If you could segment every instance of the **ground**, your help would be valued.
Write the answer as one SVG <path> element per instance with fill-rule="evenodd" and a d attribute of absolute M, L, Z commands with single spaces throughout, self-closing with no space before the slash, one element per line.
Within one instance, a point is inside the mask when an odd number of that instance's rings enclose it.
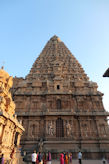
<path fill-rule="evenodd" d="M 102 164 L 102 160 L 84 160 L 83 159 L 82 164 Z M 51 164 L 60 164 L 60 162 L 55 160 L 56 161 L 53 160 Z M 72 164 L 78 164 L 78 160 L 73 160 Z M 28 164 L 30 164 L 29 162 Z"/>
<path fill-rule="evenodd" d="M 82 164 L 102 164 L 102 159 L 101 161 L 99 160 L 84 160 L 83 159 Z M 58 161 L 52 161 L 52 164 L 60 164 L 60 162 Z M 78 164 L 78 160 L 73 160 L 72 164 Z"/>

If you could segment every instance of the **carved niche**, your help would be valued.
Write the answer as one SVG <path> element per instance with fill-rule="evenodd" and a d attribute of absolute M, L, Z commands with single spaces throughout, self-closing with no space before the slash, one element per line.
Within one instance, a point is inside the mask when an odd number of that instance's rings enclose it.
<path fill-rule="evenodd" d="M 55 126 L 55 121 L 47 121 L 46 124 L 46 134 L 49 136 L 54 136 L 55 134 L 55 128 L 56 124 Z"/>
<path fill-rule="evenodd" d="M 29 127 L 28 136 L 29 138 L 33 138 L 34 139 L 38 137 L 39 129 L 39 121 L 30 121 L 29 123 Z"/>
<path fill-rule="evenodd" d="M 72 135 L 72 122 L 68 120 L 66 122 L 66 135 L 67 137 L 71 137 Z"/>

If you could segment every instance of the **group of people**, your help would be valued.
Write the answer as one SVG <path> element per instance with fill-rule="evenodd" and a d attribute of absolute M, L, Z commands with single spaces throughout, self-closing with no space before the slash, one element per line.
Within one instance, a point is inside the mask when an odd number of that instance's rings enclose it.
<path fill-rule="evenodd" d="M 36 153 L 35 149 L 34 152 L 33 151 L 31 158 L 32 156 L 32 164 L 51 164 L 51 154 L 49 151 L 47 154 L 45 153 L 42 155 L 40 152 Z M 68 153 L 70 154 L 63 152 L 65 153 L 61 153 L 60 156 L 60 164 L 72 164 L 72 153 Z M 80 151 L 78 154 L 78 158 L 79 164 L 82 164 L 82 154 Z"/>
<path fill-rule="evenodd" d="M 32 164 L 51 164 L 51 153 L 49 152 L 46 154 L 45 152 L 42 156 L 41 152 L 36 153 L 35 149 L 34 151 L 31 157 L 32 157 Z"/>
<path fill-rule="evenodd" d="M 60 164 L 72 164 L 72 153 L 69 154 L 64 152 L 65 153 L 61 153 L 60 156 Z"/>
<path fill-rule="evenodd" d="M 109 157 L 106 161 L 106 158 L 104 156 L 102 159 L 102 164 L 106 164 L 109 163 Z"/>
<path fill-rule="evenodd" d="M 61 153 L 60 158 L 60 164 L 72 164 L 72 153 L 69 154 L 64 152 L 65 153 Z M 79 164 L 82 164 L 82 154 L 79 150 L 78 156 L 78 160 Z"/>

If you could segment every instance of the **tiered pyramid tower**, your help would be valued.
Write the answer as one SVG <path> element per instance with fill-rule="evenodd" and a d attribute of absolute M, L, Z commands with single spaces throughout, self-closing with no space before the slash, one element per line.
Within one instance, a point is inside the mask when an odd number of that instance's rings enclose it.
<path fill-rule="evenodd" d="M 43 80 L 48 80 L 53 81 L 56 79 L 57 81 L 57 79 L 61 81 L 66 80 L 74 80 L 72 81 L 78 80 L 82 80 L 86 81 L 88 80 L 87 76 L 84 72 L 84 71 L 81 66 L 75 58 L 64 44 L 57 36 L 55 36 L 51 38 L 46 45 L 40 55 L 37 59 L 33 65 L 33 66 L 28 76 L 27 77 L 28 79 L 32 79 L 32 80 L 36 79 Z"/>
<path fill-rule="evenodd" d="M 73 152 L 74 157 L 79 149 L 80 149 L 84 152 L 84 156 L 88 158 L 89 157 L 95 158 L 103 156 L 104 151 L 107 156 L 109 153 L 109 134 L 107 121 L 107 117 L 108 113 L 104 109 L 102 102 L 102 95 L 104 95 L 97 90 L 97 84 L 89 80 L 83 69 L 79 63 L 64 44 L 57 36 L 53 36 L 48 42 L 44 48 L 39 56 L 34 63 L 29 73 L 25 79 L 21 78 L 14 78 L 14 86 L 12 91 L 14 99 L 16 103 L 16 110 L 19 118 L 22 119 L 25 130 L 25 134 L 22 139 L 23 149 L 27 151 L 29 150 L 31 151 L 35 148 L 41 151 L 46 151 L 50 150 L 54 155 L 62 151 L 66 151 Z"/>

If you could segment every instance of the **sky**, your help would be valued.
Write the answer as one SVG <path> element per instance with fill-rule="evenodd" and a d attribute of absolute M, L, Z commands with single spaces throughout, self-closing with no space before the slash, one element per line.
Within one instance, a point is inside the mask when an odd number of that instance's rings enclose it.
<path fill-rule="evenodd" d="M 104 94 L 103 99 L 104 106 L 107 112 L 109 109 L 109 78 L 103 78 L 102 76 L 106 70 L 109 66 L 109 0 L 0 0 L 0 68 L 3 64 L 5 70 L 13 77 L 25 77 L 29 72 L 34 62 L 44 47 L 46 43 L 53 35 L 57 35 L 65 44 L 83 67 L 90 80 L 96 82 L 98 85 L 98 90 Z"/>

